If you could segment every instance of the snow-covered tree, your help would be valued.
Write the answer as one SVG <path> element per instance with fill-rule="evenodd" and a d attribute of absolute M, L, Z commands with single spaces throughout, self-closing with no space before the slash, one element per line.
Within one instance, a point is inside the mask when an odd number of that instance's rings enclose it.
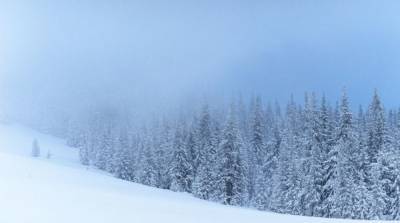
<path fill-rule="evenodd" d="M 237 123 L 234 111 L 232 107 L 226 123 L 218 150 L 217 155 L 218 159 L 217 172 L 217 178 L 219 198 L 224 204 L 231 205 L 243 205 L 246 197 L 246 189 L 245 170 L 241 155 L 242 140 L 237 127 Z"/>
<path fill-rule="evenodd" d="M 111 162 L 112 169 L 115 176 L 121 179 L 131 181 L 136 181 L 136 167 L 135 158 L 133 152 L 134 152 L 129 142 L 128 133 L 126 128 L 121 128 L 114 150 L 113 159 Z"/>
<path fill-rule="evenodd" d="M 213 171 L 215 167 L 215 159 L 216 151 L 215 146 L 212 142 L 211 122 L 211 118 L 208 107 L 207 105 L 203 107 L 202 113 L 200 119 L 198 132 L 197 139 L 197 159 L 198 167 L 196 172 L 195 179 L 193 185 L 193 191 L 194 195 L 200 198 L 208 200 L 209 199 L 217 199 L 213 196 L 216 189 L 216 185 L 215 178 Z"/>
<path fill-rule="evenodd" d="M 32 143 L 31 156 L 34 157 L 40 157 L 41 151 L 40 152 L 40 147 L 37 139 L 34 139 Z"/>
<path fill-rule="evenodd" d="M 367 122 L 367 128 L 368 130 L 367 135 L 367 158 L 365 167 L 366 169 L 366 185 L 375 200 L 373 214 L 374 218 L 381 218 L 384 213 L 384 201 L 385 197 L 383 189 L 380 181 L 382 168 L 379 158 L 380 154 L 385 153 L 384 149 L 385 145 L 385 121 L 384 112 L 379 96 L 376 90 L 369 108 Z"/>
<path fill-rule="evenodd" d="M 317 198 L 318 200 L 314 207 L 313 212 L 313 216 L 326 216 L 328 211 L 328 207 L 326 205 L 326 201 L 331 194 L 332 188 L 328 183 L 331 179 L 332 175 L 332 171 L 335 167 L 335 162 L 337 154 L 333 151 L 334 141 L 334 133 L 333 120 L 330 120 L 328 108 L 325 97 L 324 95 L 322 98 L 321 106 L 317 115 L 316 123 L 314 127 L 314 144 L 312 148 L 313 166 L 313 181 Z"/>
<path fill-rule="evenodd" d="M 302 133 L 300 140 L 301 140 L 301 149 L 300 153 L 301 159 L 301 169 L 304 174 L 301 179 L 301 184 L 302 190 L 301 195 L 301 207 L 303 208 L 302 213 L 305 215 L 311 216 L 314 214 L 314 210 L 319 201 L 319 196 L 315 182 L 314 178 L 316 173 L 316 160 L 313 154 L 317 145 L 314 137 L 317 133 L 317 118 L 318 118 L 316 97 L 314 93 L 310 98 L 308 94 L 305 95 L 305 108 L 302 114 L 303 122 L 302 126 L 304 130 Z"/>
<path fill-rule="evenodd" d="M 154 131 L 158 134 L 153 136 L 154 150 L 154 156 L 157 173 L 159 182 L 158 183 L 159 187 L 165 189 L 169 189 L 171 185 L 171 174 L 168 172 L 172 169 L 170 165 L 173 158 L 174 135 L 173 128 L 170 123 L 166 120 L 164 120 L 162 125 L 157 127 Z"/>
<path fill-rule="evenodd" d="M 81 164 L 86 165 L 90 165 L 90 153 L 89 153 L 91 146 L 91 142 L 88 133 L 85 133 L 85 134 L 78 148 L 79 150 L 79 157 Z"/>
<path fill-rule="evenodd" d="M 64 133 L 57 130 L 58 134 L 64 135 L 70 145 L 78 148 L 82 164 L 95 166 L 111 173 L 119 178 L 161 188 L 182 192 L 188 192 L 202 199 L 221 202 L 228 205 L 247 206 L 289 214 L 342 218 L 400 220 L 400 111 L 391 110 L 386 113 L 376 91 L 368 110 L 364 113 L 361 106 L 357 117 L 353 117 L 345 90 L 335 108 L 331 107 L 324 96 L 320 99 L 315 94 L 307 95 L 304 104 L 296 104 L 293 95 L 286 109 L 286 113 L 282 113 L 278 103 L 275 107 L 270 104 L 264 107 L 261 97 L 251 99 L 248 105 L 242 97 L 237 106 L 230 109 L 223 105 L 217 106 L 211 111 L 208 105 L 204 105 L 199 113 L 193 110 L 178 117 L 165 115 L 160 123 L 159 118 L 134 125 L 130 117 L 108 109 L 92 112 L 89 118 L 77 117 L 69 118 L 69 128 Z M 82 124 L 76 120 L 85 120 Z"/>
<path fill-rule="evenodd" d="M 278 158 L 278 167 L 274 176 L 274 180 L 275 184 L 272 196 L 271 206 L 272 210 L 282 213 L 286 213 L 295 214 L 299 215 L 302 214 L 301 199 L 300 195 L 301 193 L 301 177 L 302 177 L 300 169 L 300 158 L 298 155 L 298 147 L 299 143 L 298 138 L 293 130 L 293 126 L 286 126 L 282 133 L 282 141 L 280 151 Z"/>
<path fill-rule="evenodd" d="M 175 133 L 174 146 L 174 151 L 173 156 L 170 173 L 171 175 L 171 190 L 175 191 L 186 192 L 190 192 L 192 187 L 193 177 L 193 168 L 190 153 L 187 149 L 191 147 L 186 146 L 185 142 L 187 137 L 183 126 L 179 126 Z"/>
<path fill-rule="evenodd" d="M 249 188 L 249 197 L 254 205 L 259 207 L 266 202 L 266 199 L 262 193 L 262 190 L 265 185 L 264 175 L 262 172 L 262 168 L 264 164 L 266 155 L 265 134 L 265 130 L 263 117 L 262 102 L 260 97 L 257 97 L 254 102 L 253 112 L 251 121 L 249 141 L 249 148 L 248 152 L 250 161 L 252 164 L 249 170 L 249 179 L 250 183 Z M 258 195 L 259 197 L 255 196 Z"/>
<path fill-rule="evenodd" d="M 160 181 L 159 177 L 157 173 L 157 169 L 154 157 L 154 154 L 151 141 L 149 138 L 145 136 L 145 138 L 141 144 L 143 153 L 143 155 L 142 159 L 143 159 L 141 168 L 139 174 L 139 182 L 146 185 L 156 187 L 160 187 L 159 183 Z"/>

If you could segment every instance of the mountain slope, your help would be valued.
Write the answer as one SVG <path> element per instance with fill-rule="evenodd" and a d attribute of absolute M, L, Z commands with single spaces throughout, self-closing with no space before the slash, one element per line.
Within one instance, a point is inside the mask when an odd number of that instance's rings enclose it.
<path fill-rule="evenodd" d="M 97 223 L 108 222 L 153 222 L 196 223 L 223 222 L 238 223 L 249 222 L 254 223 L 261 222 L 265 223 L 272 222 L 304 223 L 343 222 L 361 222 L 363 221 L 334 220 L 283 215 L 221 205 L 196 199 L 187 194 L 170 192 L 116 179 L 100 171 L 82 166 L 78 162 L 77 151 L 64 145 L 64 141 L 50 136 L 39 133 L 18 125 L 8 125 L 0 124 L 0 222 L 12 223 L 17 222 L 45 223 L 62 222 L 93 222 Z M 30 157 L 31 144 L 35 137 L 39 140 L 43 157 L 39 158 Z M 50 159 L 45 158 L 48 151 L 52 154 Z"/>

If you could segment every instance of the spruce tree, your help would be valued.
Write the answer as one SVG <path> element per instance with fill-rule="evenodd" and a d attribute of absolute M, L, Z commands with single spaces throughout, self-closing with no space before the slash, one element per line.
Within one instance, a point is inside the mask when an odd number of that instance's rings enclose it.
<path fill-rule="evenodd" d="M 232 205 L 243 205 L 244 203 L 246 188 L 245 175 L 244 177 L 245 171 L 242 160 L 241 153 L 242 141 L 241 137 L 237 128 L 237 124 L 234 112 L 232 107 L 226 124 L 218 150 L 218 167 L 217 165 L 218 171 L 217 177 L 218 181 L 218 190 L 220 194 L 219 197 L 223 204 Z"/>
<path fill-rule="evenodd" d="M 371 194 L 375 201 L 373 213 L 372 212 L 373 218 L 380 219 L 384 213 L 384 194 L 382 186 L 380 180 L 381 165 L 379 162 L 379 156 L 383 151 L 385 144 L 385 121 L 383 108 L 379 97 L 377 91 L 375 91 L 372 101 L 370 105 L 368 113 L 367 126 L 368 131 L 367 140 L 367 158 L 365 167 L 366 169 L 366 185 Z"/>
<path fill-rule="evenodd" d="M 175 135 L 174 144 L 174 151 L 170 173 L 171 175 L 171 190 L 176 191 L 186 192 L 190 192 L 191 190 L 193 178 L 193 169 L 188 148 L 185 144 L 186 138 L 184 130 L 181 125 L 176 131 Z"/>
<path fill-rule="evenodd" d="M 302 213 L 303 215 L 312 216 L 315 208 L 319 201 L 318 193 L 314 178 L 316 173 L 316 161 L 313 156 L 314 147 L 316 146 L 315 137 L 314 137 L 317 133 L 317 119 L 316 98 L 314 93 L 310 98 L 306 92 L 305 99 L 305 108 L 302 115 L 304 121 L 302 125 L 304 129 L 301 136 L 301 149 L 300 153 L 301 159 L 301 171 L 304 173 L 301 178 L 301 185 L 302 189 L 301 194 L 301 201 Z"/>
<path fill-rule="evenodd" d="M 70 128 L 64 134 L 69 144 L 78 147 L 81 163 L 85 165 L 92 164 L 122 179 L 136 182 L 155 187 L 190 193 L 202 199 L 221 202 L 228 205 L 249 206 L 282 213 L 337 218 L 400 220 L 400 109 L 397 113 L 391 110 L 386 114 L 377 92 L 365 114 L 360 106 L 357 119 L 353 118 L 346 92 L 343 92 L 341 99 L 335 109 L 330 108 L 324 96 L 319 104 L 315 95 L 307 96 L 304 105 L 295 104 L 293 95 L 287 106 L 286 113 L 281 113 L 278 105 L 274 108 L 270 104 L 265 109 L 259 97 L 252 99 L 248 111 L 245 101 L 240 101 L 238 108 L 231 108 L 230 115 L 225 116 L 225 107 L 221 106 L 211 114 L 208 105 L 204 105 L 199 115 L 190 114 L 179 117 L 178 123 L 173 115 L 165 116 L 161 125 L 158 118 L 140 128 L 131 124 L 127 116 L 119 116 L 118 112 L 103 110 L 93 113 L 86 124 L 75 122 L 80 119 L 70 119 Z M 187 128 L 183 123 L 194 120 Z M 33 142 L 32 155 L 35 147 Z M 146 130 L 150 126 L 151 131 Z"/>
<path fill-rule="evenodd" d="M 79 159 L 81 164 L 84 165 L 90 165 L 90 156 L 89 152 L 90 146 L 91 141 L 89 139 L 87 135 L 85 135 L 85 139 L 78 148 L 79 150 Z"/>
<path fill-rule="evenodd" d="M 328 107 L 326 103 L 326 99 L 323 95 L 322 100 L 320 110 L 319 109 L 314 138 L 314 144 L 312 153 L 313 157 L 314 171 L 314 187 L 315 185 L 318 201 L 319 202 L 315 205 L 313 215 L 322 217 L 327 215 L 327 210 L 326 201 L 331 194 L 332 188 L 327 184 L 331 176 L 331 172 L 334 167 L 332 161 L 332 160 L 336 158 L 330 156 L 334 156 L 337 154 L 332 154 L 332 150 L 334 138 L 333 126 L 332 120 L 330 120 L 329 115 Z"/>
<path fill-rule="evenodd" d="M 37 139 L 34 139 L 32 143 L 31 156 L 34 157 L 40 157 L 41 151 L 40 152 L 40 147 Z"/>
<path fill-rule="evenodd" d="M 301 201 L 300 195 L 302 190 L 301 187 L 301 177 L 299 161 L 301 160 L 296 150 L 298 150 L 298 144 L 297 137 L 293 131 L 292 127 L 288 126 L 283 130 L 282 137 L 282 142 L 279 155 L 278 160 L 279 165 L 274 176 L 274 180 L 275 184 L 272 196 L 271 209 L 277 212 L 282 213 L 293 214 L 298 215 L 302 214 Z"/>
<path fill-rule="evenodd" d="M 264 143 L 265 130 L 263 117 L 262 102 L 260 96 L 255 99 L 253 111 L 250 131 L 249 156 L 250 161 L 252 164 L 249 170 L 249 179 L 250 183 L 249 190 L 249 197 L 252 201 L 253 205 L 259 208 L 266 202 L 266 198 L 262 192 L 265 182 L 264 175 L 261 171 L 265 161 L 266 151 L 265 141 Z"/>
<path fill-rule="evenodd" d="M 142 146 L 143 156 L 143 161 L 139 175 L 139 182 L 146 185 L 156 187 L 160 187 L 160 183 L 159 185 L 160 180 L 157 171 L 157 169 L 154 156 L 154 151 L 152 141 L 149 136 L 145 136 L 144 140 L 143 141 L 140 146 Z"/>
<path fill-rule="evenodd" d="M 357 162 L 359 154 L 356 137 L 353 124 L 352 115 L 350 111 L 349 104 L 346 92 L 344 90 L 342 97 L 340 108 L 340 120 L 337 138 L 337 142 L 336 146 L 338 155 L 337 165 L 335 171 L 335 177 L 333 182 L 333 194 L 330 199 L 332 205 L 328 217 L 351 218 L 355 218 L 357 207 L 357 202 L 361 199 L 364 191 L 361 190 L 363 185 L 357 185 L 357 177 L 358 173 Z"/>
<path fill-rule="evenodd" d="M 215 145 L 213 145 L 212 141 L 211 122 L 211 118 L 209 110 L 208 105 L 205 105 L 202 110 L 202 113 L 199 122 L 199 127 L 197 133 L 197 159 L 198 167 L 196 172 L 195 179 L 193 185 L 193 192 L 195 196 L 206 200 L 211 199 L 215 200 L 214 194 L 216 189 L 215 186 L 216 185 L 215 178 L 213 171 L 215 167 L 215 158 L 216 152 Z"/>
<path fill-rule="evenodd" d="M 113 172 L 115 176 L 121 179 L 131 181 L 135 181 L 135 160 L 133 152 L 133 148 L 131 146 L 129 142 L 127 129 L 125 128 L 124 128 L 120 130 L 120 134 L 117 140 L 116 147 L 114 150 L 115 151 L 113 155 L 112 166 Z"/>

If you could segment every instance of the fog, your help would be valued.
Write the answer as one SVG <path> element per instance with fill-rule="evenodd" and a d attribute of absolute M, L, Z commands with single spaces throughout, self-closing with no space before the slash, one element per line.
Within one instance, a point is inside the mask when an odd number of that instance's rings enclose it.
<path fill-rule="evenodd" d="M 292 92 L 300 101 L 304 91 L 315 91 L 320 94 L 325 93 L 331 101 L 335 101 L 343 86 L 347 87 L 353 104 L 367 104 L 374 88 L 378 88 L 386 104 L 393 107 L 399 105 L 400 57 L 400 2 L 396 1 L 203 1 L 108 1 L 98 0 L 76 1 L 71 0 L 47 1 L 0 0 L 0 106 L 4 113 L 16 116 L 27 116 L 44 108 L 51 108 L 71 112 L 94 105 L 127 105 L 141 112 L 160 111 L 189 102 L 193 103 L 240 94 L 246 95 L 259 94 L 272 101 L 277 100 L 285 103 Z"/>

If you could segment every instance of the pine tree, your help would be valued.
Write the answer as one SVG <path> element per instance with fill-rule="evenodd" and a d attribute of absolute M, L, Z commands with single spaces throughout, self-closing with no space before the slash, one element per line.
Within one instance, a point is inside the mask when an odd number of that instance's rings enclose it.
<path fill-rule="evenodd" d="M 215 184 L 216 186 L 215 177 L 213 174 L 213 168 L 215 168 L 215 155 L 216 151 L 214 146 L 212 142 L 211 123 L 211 117 L 207 105 L 203 107 L 202 114 L 200 120 L 197 139 L 197 159 L 198 167 L 196 172 L 195 179 L 193 185 L 193 192 L 196 197 L 207 200 L 213 200 L 217 199 L 213 196 L 215 192 Z"/>
<path fill-rule="evenodd" d="M 378 163 L 379 169 L 379 179 L 378 186 L 382 189 L 381 193 L 382 199 L 385 204 L 384 208 L 382 209 L 383 215 L 385 219 L 392 220 L 397 220 L 398 214 L 398 207 L 399 193 L 399 185 L 398 185 L 400 178 L 400 162 L 398 158 L 400 153 L 397 140 L 398 136 L 398 130 L 396 126 L 394 118 L 392 113 L 392 117 L 388 117 L 393 123 L 388 123 L 384 127 L 383 135 L 384 139 L 382 150 L 379 153 Z"/>
<path fill-rule="evenodd" d="M 172 163 L 171 170 L 169 171 L 171 175 L 171 190 L 175 191 L 186 192 L 190 192 L 191 190 L 193 178 L 193 169 L 189 153 L 188 148 L 185 144 L 186 139 L 184 130 L 181 125 L 176 131 L 175 135 L 174 144 L 174 153 Z"/>
<path fill-rule="evenodd" d="M 187 153 L 187 160 L 191 163 L 189 163 L 191 167 L 192 171 L 192 185 L 195 177 L 196 171 L 196 154 L 197 145 L 196 138 L 195 130 L 194 130 L 193 126 L 192 126 L 189 131 L 185 141 L 185 150 Z M 191 188 L 190 187 L 192 193 L 192 187 Z"/>
<path fill-rule="evenodd" d="M 132 149 L 129 142 L 127 129 L 123 127 L 120 131 L 120 132 L 119 136 L 117 140 L 116 147 L 114 150 L 115 152 L 113 155 L 113 159 L 111 162 L 114 175 L 118 178 L 129 181 L 135 181 L 136 179 L 135 173 L 136 173 L 135 166 L 136 168 L 135 161 L 135 160 Z"/>
<path fill-rule="evenodd" d="M 272 196 L 271 209 L 277 212 L 295 214 L 299 215 L 302 214 L 301 199 L 300 195 L 302 190 L 301 185 L 301 177 L 303 173 L 300 171 L 302 157 L 301 146 L 301 129 L 300 120 L 301 109 L 295 104 L 293 94 L 289 103 L 287 106 L 286 119 L 281 135 L 282 141 L 280 147 L 280 151 L 278 155 L 278 167 L 274 175 L 274 188 Z"/>
<path fill-rule="evenodd" d="M 313 215 L 322 217 L 327 215 L 327 210 L 328 208 L 325 203 L 331 193 L 332 189 L 328 184 L 331 176 L 331 172 L 334 167 L 332 162 L 335 158 L 330 156 L 334 156 L 337 154 L 332 154 L 332 150 L 334 138 L 333 125 L 333 121 L 329 119 L 329 113 L 327 105 L 325 96 L 323 95 L 320 109 L 318 113 L 318 119 L 316 124 L 316 128 L 314 138 L 314 144 L 312 152 L 313 157 L 314 173 L 314 187 L 315 185 L 318 201 L 318 202 L 314 208 Z"/>
<path fill-rule="evenodd" d="M 34 157 L 40 157 L 40 147 L 38 142 L 37 139 L 34 139 L 32 145 L 31 156 Z"/>
<path fill-rule="evenodd" d="M 354 189 L 357 193 L 358 198 L 357 202 L 352 205 L 355 206 L 354 211 L 353 217 L 357 219 L 372 219 L 373 217 L 374 200 L 371 194 L 368 190 L 366 183 L 366 162 L 367 158 L 366 137 L 366 123 L 365 116 L 361 105 L 358 112 L 356 137 L 357 137 L 356 143 L 357 143 L 355 151 L 353 163 L 354 162 L 357 168 L 357 173 L 354 177 L 356 185 Z"/>
<path fill-rule="evenodd" d="M 286 126 L 282 134 L 282 142 L 279 155 L 278 160 L 279 165 L 274 176 L 275 180 L 274 190 L 273 190 L 271 206 L 272 210 L 282 213 L 294 214 L 298 215 L 302 214 L 301 201 L 300 195 L 301 189 L 301 180 L 300 167 L 299 163 L 300 159 L 297 152 L 299 143 L 296 134 L 293 130 L 293 126 Z"/>
<path fill-rule="evenodd" d="M 305 109 L 302 115 L 304 121 L 303 124 L 304 131 L 302 132 L 301 139 L 301 169 L 304 173 L 301 179 L 301 184 L 302 190 L 301 195 L 301 207 L 303 208 L 302 215 L 313 216 L 314 210 L 319 201 L 318 193 L 314 178 L 316 173 L 316 161 L 313 156 L 316 144 L 314 136 L 317 134 L 317 120 L 316 97 L 313 93 L 311 99 L 306 93 L 305 98 Z"/>
<path fill-rule="evenodd" d="M 306 97 L 304 106 L 295 103 L 293 95 L 287 106 L 286 114 L 281 113 L 279 105 L 264 108 L 260 97 L 253 98 L 247 111 L 245 101 L 239 100 L 239 107 L 231 107 L 230 115 L 225 116 L 226 108 L 222 106 L 211 113 L 206 104 L 198 115 L 191 114 L 179 116 L 179 122 L 172 116 L 165 116 L 161 124 L 158 119 L 144 125 L 142 129 L 130 122 L 130 118 L 112 110 L 101 110 L 92 114 L 85 125 L 77 121 L 83 117 L 70 118 L 69 129 L 61 132 L 58 126 L 56 133 L 63 135 L 71 146 L 78 147 L 81 163 L 85 165 L 94 165 L 113 174 L 119 178 L 161 188 L 190 193 L 202 199 L 221 202 L 228 205 L 249 206 L 282 213 L 337 218 L 400 220 L 400 109 L 397 113 L 391 110 L 386 114 L 376 91 L 366 114 L 360 107 L 357 119 L 353 118 L 346 92 L 344 92 L 335 109 L 329 106 L 323 96 L 319 107 L 315 94 Z M 32 155 L 41 153 L 37 141 L 32 144 Z M 188 127 L 184 124 L 190 120 L 194 120 Z"/>
<path fill-rule="evenodd" d="M 164 120 L 163 124 L 160 128 L 158 133 L 154 142 L 156 142 L 155 149 L 155 158 L 156 164 L 155 162 L 158 177 L 159 181 L 159 187 L 165 189 L 169 189 L 171 185 L 171 174 L 168 172 L 171 170 L 171 166 L 170 166 L 172 159 L 174 139 L 173 132 L 173 128 L 171 124 L 166 120 Z"/>
<path fill-rule="evenodd" d="M 85 137 L 84 133 L 84 129 L 79 122 L 80 120 L 76 118 L 72 118 L 68 120 L 68 128 L 67 132 L 66 141 L 67 145 L 73 147 L 77 148 L 81 147 L 84 142 L 84 137 Z"/>
<path fill-rule="evenodd" d="M 385 140 L 385 121 L 383 108 L 381 104 L 380 99 L 376 90 L 369 108 L 368 115 L 367 126 L 368 130 L 367 141 L 367 158 L 365 167 L 366 169 L 366 184 L 368 189 L 372 195 L 375 201 L 373 214 L 373 218 L 380 219 L 384 213 L 384 194 L 382 186 L 380 180 L 381 165 L 378 163 L 379 159 L 380 153 L 384 152 Z"/>
<path fill-rule="evenodd" d="M 256 200 L 258 205 L 258 208 L 267 210 L 271 208 L 271 198 L 275 182 L 274 181 L 274 175 L 277 169 L 279 152 L 281 145 L 282 141 L 281 132 L 279 124 L 279 120 L 273 111 L 271 106 L 267 111 L 266 115 L 268 121 L 267 124 L 267 128 L 265 152 L 264 162 L 262 164 L 260 170 L 262 171 L 257 175 L 256 182 L 260 182 L 259 180 L 263 181 L 257 185 L 263 185 L 261 189 L 258 193 Z"/>
<path fill-rule="evenodd" d="M 246 107 L 246 103 L 244 101 L 242 96 L 240 96 L 238 102 L 238 121 L 239 131 L 241 131 L 241 134 L 244 139 L 247 139 L 249 136 L 249 124 L 248 119 L 249 121 L 249 115 Z"/>
<path fill-rule="evenodd" d="M 252 200 L 253 205 L 261 209 L 265 206 L 266 200 L 265 194 L 263 192 L 263 188 L 265 184 L 264 174 L 262 172 L 262 168 L 264 164 L 266 155 L 266 146 L 264 141 L 265 131 L 263 116 L 262 103 L 261 99 L 259 96 L 255 99 L 253 111 L 250 131 L 249 156 L 250 161 L 253 165 L 249 168 L 249 179 L 250 183 L 249 188 L 249 199 Z"/>
<path fill-rule="evenodd" d="M 349 104 L 346 92 L 344 90 L 340 107 L 340 120 L 337 138 L 337 142 L 336 146 L 338 154 L 338 158 L 336 168 L 334 173 L 335 177 L 333 182 L 333 194 L 330 201 L 331 201 L 332 207 L 330 211 L 329 217 L 351 218 L 355 218 L 357 208 L 357 202 L 361 199 L 366 199 L 362 196 L 365 191 L 360 190 L 363 185 L 358 185 L 357 180 L 358 170 L 356 160 L 357 162 L 359 154 L 358 151 L 357 142 L 352 119 L 352 115 L 349 108 Z"/>
<path fill-rule="evenodd" d="M 382 149 L 384 144 L 384 134 L 385 122 L 383 109 L 378 95 L 376 91 L 375 91 L 373 99 L 369 109 L 368 126 L 368 156 L 370 165 L 377 163 L 378 155 Z"/>
<path fill-rule="evenodd" d="M 143 160 L 139 174 L 139 182 L 145 185 L 156 187 L 160 187 L 159 183 L 160 181 L 159 177 L 157 173 L 157 169 L 154 157 L 153 146 L 152 148 L 152 143 L 149 136 L 145 136 L 145 137 L 140 146 L 142 147 L 143 155 Z"/>
<path fill-rule="evenodd" d="M 90 156 L 89 152 L 90 146 L 90 139 L 88 135 L 89 134 L 85 132 L 82 142 L 81 141 L 79 148 L 78 146 L 79 151 L 79 155 L 80 163 L 83 165 L 90 165 Z"/>
<path fill-rule="evenodd" d="M 106 126 L 102 130 L 100 135 L 98 147 L 96 151 L 95 161 L 94 163 L 97 168 L 111 172 L 112 172 L 111 165 L 110 166 L 112 159 L 112 154 L 114 153 L 113 148 L 114 150 L 111 128 L 105 124 Z"/>
<path fill-rule="evenodd" d="M 245 170 L 242 161 L 241 153 L 240 153 L 242 145 L 242 140 L 238 130 L 233 108 L 232 108 L 225 127 L 220 145 L 218 151 L 218 182 L 220 195 L 219 197 L 223 204 L 232 205 L 243 205 L 246 196 L 245 194 L 246 190 L 245 185 L 246 185 L 245 178 Z"/>
<path fill-rule="evenodd" d="M 390 219 L 395 220 L 400 220 L 400 162 L 398 158 L 399 156 L 400 158 L 400 109 L 399 109 L 396 116 L 397 116 L 395 119 L 395 123 L 393 131 L 393 141 L 391 153 L 392 152 L 394 153 L 389 156 L 393 159 L 388 162 L 392 161 L 394 169 L 395 179 L 391 182 L 395 182 L 392 185 L 392 204 L 389 210 L 391 217 Z"/>

